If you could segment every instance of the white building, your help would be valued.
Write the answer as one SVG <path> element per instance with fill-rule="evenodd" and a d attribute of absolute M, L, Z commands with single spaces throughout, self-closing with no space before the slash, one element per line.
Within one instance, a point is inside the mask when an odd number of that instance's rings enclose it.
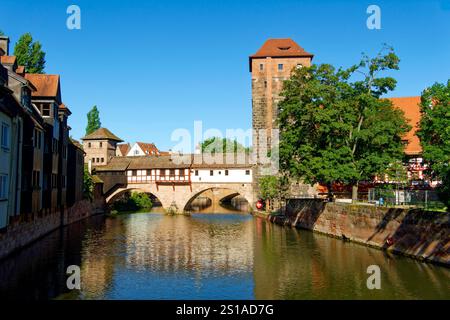
<path fill-rule="evenodd" d="M 136 142 L 129 150 L 126 156 L 144 156 L 159 155 L 161 154 L 157 147 L 152 143 L 150 143 Z"/>

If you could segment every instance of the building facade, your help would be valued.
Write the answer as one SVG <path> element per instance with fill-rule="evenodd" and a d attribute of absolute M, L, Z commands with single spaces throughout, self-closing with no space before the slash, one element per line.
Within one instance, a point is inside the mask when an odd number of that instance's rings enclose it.
<path fill-rule="evenodd" d="M 85 163 L 89 164 L 89 163 L 93 166 L 98 166 L 107 165 L 111 159 L 116 155 L 117 144 L 123 141 L 106 128 L 100 128 L 95 131 L 91 133 L 82 138 L 83 144 L 83 149 L 86 155 L 85 159 Z"/>
<path fill-rule="evenodd" d="M 69 160 L 69 134 L 68 118 L 72 112 L 62 103 L 59 75 L 28 74 L 25 67 L 17 65 L 17 57 L 9 55 L 9 37 L 0 36 L 0 122 L 2 126 L 1 135 L 2 146 L 0 152 L 0 229 L 5 228 L 15 219 L 22 215 L 51 212 L 64 209 L 67 205 L 68 196 L 67 187 L 70 183 L 75 191 L 74 199 L 80 200 L 83 183 L 82 179 L 84 162 L 83 155 Z M 75 168 L 69 176 L 68 167 L 68 161 L 73 161 Z"/>

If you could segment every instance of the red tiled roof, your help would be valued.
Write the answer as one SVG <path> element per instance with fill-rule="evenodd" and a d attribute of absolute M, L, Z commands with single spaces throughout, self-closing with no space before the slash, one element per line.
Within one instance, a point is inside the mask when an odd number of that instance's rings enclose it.
<path fill-rule="evenodd" d="M 66 105 L 62 103 L 62 104 L 59 105 L 59 110 L 60 110 L 64 111 L 70 115 L 71 114 L 72 114 L 70 110 Z"/>
<path fill-rule="evenodd" d="M 294 41 L 289 38 L 284 39 L 270 39 L 266 41 L 263 45 L 254 55 L 250 56 L 250 58 L 271 57 L 313 57 L 313 54 L 307 52 Z"/>
<path fill-rule="evenodd" d="M 14 65 L 12 64 L 16 63 L 16 56 L 0 56 L 0 63 L 5 64 L 9 64 Z"/>
<path fill-rule="evenodd" d="M 120 152 L 122 155 L 122 156 L 126 156 L 130 149 L 131 148 L 129 143 L 125 143 L 123 144 L 118 144 L 117 147 L 118 147 Z"/>
<path fill-rule="evenodd" d="M 25 72 L 25 67 L 23 66 L 18 66 L 15 72 L 20 75 L 23 75 Z"/>
<path fill-rule="evenodd" d="M 35 74 L 25 74 L 25 78 L 31 82 L 37 89 L 37 91 L 33 92 L 32 96 L 41 97 L 58 97 L 59 83 L 60 80 L 59 75 Z"/>
<path fill-rule="evenodd" d="M 416 155 L 421 153 L 422 151 L 419 138 L 415 135 L 418 129 L 418 124 L 421 118 L 420 106 L 421 98 L 420 96 L 415 96 L 411 97 L 387 98 L 392 102 L 394 106 L 400 109 L 404 112 L 405 116 L 412 128 L 406 135 L 405 140 L 409 141 L 405 149 L 405 153 L 408 155 Z"/>
<path fill-rule="evenodd" d="M 152 143 L 136 142 L 143 152 L 147 155 L 158 155 L 159 153 L 159 151 L 156 146 Z"/>

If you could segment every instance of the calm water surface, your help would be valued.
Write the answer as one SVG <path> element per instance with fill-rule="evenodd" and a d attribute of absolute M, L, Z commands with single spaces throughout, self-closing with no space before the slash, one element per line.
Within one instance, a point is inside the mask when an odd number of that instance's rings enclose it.
<path fill-rule="evenodd" d="M 194 214 L 190 216 L 167 216 L 156 213 L 122 215 L 116 218 L 97 217 L 77 223 L 48 236 L 8 259 L 0 261 L 0 298 L 15 299 L 363 299 L 450 299 L 450 269 L 423 263 L 406 258 L 387 255 L 381 251 L 305 231 L 276 226 L 246 214 L 227 213 L 223 214 Z M 80 265 L 82 291 L 67 291 L 65 269 L 70 265 Z M 374 264 L 380 266 L 382 274 L 382 290 L 368 290 L 366 286 L 367 267 Z"/>

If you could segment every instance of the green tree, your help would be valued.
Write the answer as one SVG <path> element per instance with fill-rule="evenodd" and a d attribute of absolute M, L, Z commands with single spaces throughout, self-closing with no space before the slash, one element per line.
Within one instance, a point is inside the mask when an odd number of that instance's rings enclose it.
<path fill-rule="evenodd" d="M 93 107 L 87 114 L 87 120 L 86 135 L 90 134 L 101 127 L 101 123 L 98 108 L 97 110 L 97 106 L 93 106 Z"/>
<path fill-rule="evenodd" d="M 379 77 L 379 72 L 398 69 L 399 59 L 390 48 L 384 48 L 375 58 L 364 56 L 360 63 L 347 69 L 336 69 L 329 64 L 315 65 L 308 68 L 295 69 L 290 79 L 284 83 L 283 100 L 280 104 L 279 122 L 280 130 L 280 168 L 291 176 L 311 184 L 319 183 L 327 185 L 331 196 L 333 182 L 339 182 L 353 185 L 352 199 L 356 200 L 358 182 L 372 179 L 375 175 L 385 172 L 389 165 L 402 158 L 404 146 L 402 138 L 410 129 L 402 111 L 393 107 L 392 102 L 380 97 L 395 88 L 396 80 L 390 77 Z M 362 74 L 362 79 L 351 80 Z"/>
<path fill-rule="evenodd" d="M 22 65 L 25 66 L 28 73 L 36 73 L 40 74 L 44 73 L 45 65 L 45 54 L 39 41 L 33 42 L 33 39 L 30 33 L 26 33 L 20 37 L 15 46 L 14 51 L 14 55 L 16 56 L 18 65 Z"/>
<path fill-rule="evenodd" d="M 1 29 L 0 32 L 0 36 L 5 36 L 5 34 Z"/>
<path fill-rule="evenodd" d="M 93 198 L 94 182 L 92 177 L 87 168 L 84 169 L 83 184 L 83 195 L 85 199 L 87 199 L 92 200 Z"/>
<path fill-rule="evenodd" d="M 289 185 L 287 176 L 281 175 L 279 176 L 264 176 L 259 179 L 259 191 L 260 195 L 266 202 L 266 206 L 267 210 L 272 210 L 274 202 L 278 202 L 278 206 L 281 207 L 282 202 L 285 200 Z"/>
<path fill-rule="evenodd" d="M 430 166 L 431 170 L 431 177 L 442 181 L 443 182 L 440 188 L 441 192 L 442 198 L 447 204 L 450 204 L 450 188 L 447 184 L 450 180 L 450 78 L 446 84 L 436 83 L 432 86 L 424 90 L 422 94 L 420 107 L 422 115 L 419 125 L 419 129 L 417 134 L 420 139 L 424 158 Z"/>
<path fill-rule="evenodd" d="M 237 153 L 250 153 L 250 148 L 244 146 L 236 140 L 232 140 L 227 138 L 213 137 L 205 140 L 201 143 L 201 152 L 208 152 L 212 154 L 219 153 L 230 153 L 228 152 Z"/>

